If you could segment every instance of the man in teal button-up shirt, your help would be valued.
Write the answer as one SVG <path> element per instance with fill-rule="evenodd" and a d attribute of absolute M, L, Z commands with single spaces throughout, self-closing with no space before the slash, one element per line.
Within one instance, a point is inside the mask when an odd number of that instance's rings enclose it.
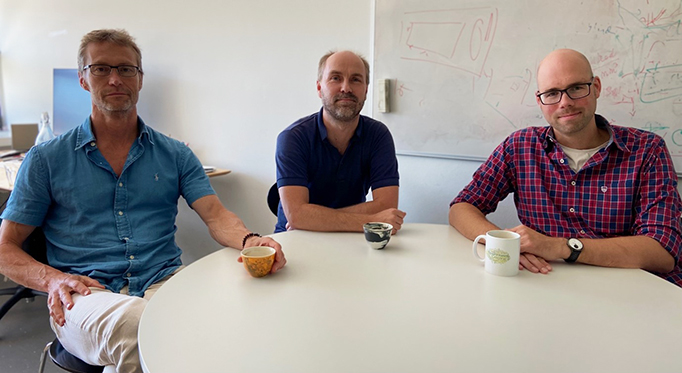
<path fill-rule="evenodd" d="M 238 217 L 224 208 L 217 198 L 199 161 L 187 146 L 148 127 L 137 115 L 136 105 L 143 80 L 140 51 L 131 37 L 124 30 L 95 30 L 83 37 L 79 54 L 79 74 L 81 86 L 92 94 L 92 114 L 82 125 L 53 140 L 31 148 L 24 161 L 5 211 L 0 232 L 0 271 L 16 282 L 29 287 L 47 292 L 52 327 L 60 341 L 71 352 L 89 364 L 109 366 L 120 372 L 141 372 L 137 346 L 137 327 L 140 316 L 149 298 L 181 265 L 181 251 L 174 242 L 178 199 L 181 195 L 208 226 L 211 236 L 222 245 L 237 248 L 264 245 L 274 247 L 277 252 L 273 272 L 281 268 L 286 262 L 278 242 L 252 234 Z M 21 250 L 21 244 L 36 227 L 42 227 L 46 237 L 48 265 L 39 263 Z"/>

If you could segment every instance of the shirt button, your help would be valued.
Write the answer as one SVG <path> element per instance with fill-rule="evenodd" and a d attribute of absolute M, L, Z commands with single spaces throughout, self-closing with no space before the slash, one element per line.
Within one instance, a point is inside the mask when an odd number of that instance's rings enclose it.
<path fill-rule="evenodd" d="M 129 241 L 129 238 L 128 237 L 124 237 L 123 240 L 127 242 Z"/>
<path fill-rule="evenodd" d="M 122 213 L 124 212 L 120 211 L 118 212 L 119 216 L 122 216 L 124 214 Z"/>
<path fill-rule="evenodd" d="M 96 144 L 95 142 L 91 142 L 90 145 L 94 147 Z"/>
<path fill-rule="evenodd" d="M 127 273 L 126 275 L 127 277 L 131 277 L 133 275 L 131 273 Z"/>
<path fill-rule="evenodd" d="M 574 208 L 570 208 L 569 210 L 572 214 L 573 212 L 574 214 L 575 210 Z"/>
<path fill-rule="evenodd" d="M 571 181 L 571 185 L 574 186 L 576 185 L 576 182 L 575 181 Z"/>
<path fill-rule="evenodd" d="M 135 258 L 134 255 L 130 255 L 129 258 L 131 260 L 133 260 Z"/>
<path fill-rule="evenodd" d="M 564 164 L 565 160 L 564 162 L 564 159 L 560 159 L 559 162 L 562 164 Z"/>
<path fill-rule="evenodd" d="M 580 230 L 579 233 L 583 235 L 585 234 L 585 231 L 584 230 Z"/>
<path fill-rule="evenodd" d="M 119 183 L 119 186 L 122 187 L 123 187 L 123 183 Z"/>

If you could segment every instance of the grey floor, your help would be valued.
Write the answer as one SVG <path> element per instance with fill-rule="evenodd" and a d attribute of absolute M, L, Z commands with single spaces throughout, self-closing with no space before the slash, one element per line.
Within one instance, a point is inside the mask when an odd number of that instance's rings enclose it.
<path fill-rule="evenodd" d="M 38 372 L 40 356 L 47 342 L 55 338 L 48 321 L 49 317 L 45 297 L 36 297 L 34 301 L 28 303 L 22 300 L 13 307 L 0 321 L 0 373 L 21 373 L 28 372 L 33 373 Z M 51 373 L 64 372 L 48 360 L 44 372 Z M 0 275 L 0 288 L 7 288 L 15 285 L 10 282 L 4 282 L 4 276 Z M 0 304 L 5 302 L 10 296 L 0 296 Z"/>

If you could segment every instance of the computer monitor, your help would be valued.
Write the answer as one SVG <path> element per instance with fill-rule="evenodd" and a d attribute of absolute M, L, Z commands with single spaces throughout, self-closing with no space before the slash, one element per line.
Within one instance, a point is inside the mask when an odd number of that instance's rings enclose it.
<path fill-rule="evenodd" d="M 54 69 L 53 76 L 53 130 L 56 135 L 62 134 L 75 127 L 81 124 L 91 112 L 91 102 L 90 93 L 82 88 L 79 83 L 77 69 Z"/>

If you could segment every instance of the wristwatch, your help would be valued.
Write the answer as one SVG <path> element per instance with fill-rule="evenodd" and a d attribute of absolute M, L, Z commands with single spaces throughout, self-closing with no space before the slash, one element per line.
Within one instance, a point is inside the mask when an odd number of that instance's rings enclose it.
<path fill-rule="evenodd" d="M 570 248 L 571 252 L 570 256 L 568 258 L 564 259 L 566 262 L 572 263 L 576 261 L 581 253 L 583 248 L 583 244 L 579 239 L 575 238 L 569 238 L 567 242 L 567 246 Z"/>

